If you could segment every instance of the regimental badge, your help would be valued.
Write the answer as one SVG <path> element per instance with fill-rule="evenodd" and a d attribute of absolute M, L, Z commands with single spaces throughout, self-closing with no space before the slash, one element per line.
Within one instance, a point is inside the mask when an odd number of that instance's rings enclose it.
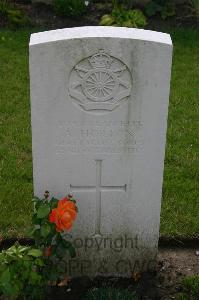
<path fill-rule="evenodd" d="M 109 55 L 103 50 L 99 50 L 96 54 L 81 61 L 73 68 L 70 77 L 69 88 L 69 92 L 75 103 L 82 107 L 86 111 L 112 111 L 117 107 L 130 96 L 132 84 L 132 79 L 130 71 L 124 63 L 118 59 Z"/>

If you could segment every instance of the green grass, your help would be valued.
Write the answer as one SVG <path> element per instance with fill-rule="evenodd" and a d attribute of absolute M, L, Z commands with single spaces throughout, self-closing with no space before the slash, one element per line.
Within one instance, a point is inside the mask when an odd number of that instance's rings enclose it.
<path fill-rule="evenodd" d="M 182 292 L 178 295 L 177 300 L 198 300 L 199 290 L 199 276 L 192 276 L 188 277 L 185 277 L 182 282 L 181 287 Z"/>
<path fill-rule="evenodd" d="M 174 44 L 174 53 L 172 74 L 171 95 L 169 111 L 169 121 L 167 141 L 161 221 L 161 233 L 168 236 L 181 235 L 191 236 L 199 234 L 199 220 L 198 216 L 199 206 L 199 192 L 197 187 L 199 180 L 197 172 L 199 168 L 198 157 L 198 143 L 199 135 L 198 128 L 199 109 L 198 105 L 199 67 L 198 62 L 199 32 L 192 30 L 176 30 L 171 32 Z M 31 201 L 33 189 L 32 182 L 31 139 L 29 93 L 28 60 L 28 44 L 30 31 L 26 30 L 17 31 L 3 30 L 0 33 L 0 233 L 4 236 L 24 236 L 25 231 L 29 224 L 32 210 Z"/>
<path fill-rule="evenodd" d="M 198 52 L 199 46 L 199 31 L 175 30 L 172 35 L 174 46 L 174 52 L 172 74 L 170 103 L 169 112 L 167 142 L 164 178 L 163 196 L 161 220 L 161 233 L 165 235 L 190 235 L 199 234 L 199 141 L 199 64 L 199 56 Z"/>
<path fill-rule="evenodd" d="M 28 61 L 28 41 L 30 32 L 26 31 L 20 31 L 16 32 L 8 31 L 0 31 L 0 72 L 1 76 L 0 85 L 0 232 L 5 236 L 14 236 L 24 234 L 24 229 L 30 224 L 32 189 L 31 143 L 30 113 L 29 92 Z"/>

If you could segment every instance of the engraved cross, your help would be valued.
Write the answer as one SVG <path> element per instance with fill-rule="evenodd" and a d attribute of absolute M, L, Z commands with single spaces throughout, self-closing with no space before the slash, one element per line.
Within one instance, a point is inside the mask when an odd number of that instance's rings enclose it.
<path fill-rule="evenodd" d="M 101 192 L 104 191 L 122 191 L 126 192 L 126 184 L 121 186 L 103 186 L 101 185 L 102 173 L 102 160 L 95 160 L 96 166 L 96 185 L 94 186 L 78 186 L 70 185 L 70 189 L 72 192 L 87 191 L 96 191 L 96 212 L 95 231 L 95 235 L 101 235 L 100 231 L 101 223 Z"/>

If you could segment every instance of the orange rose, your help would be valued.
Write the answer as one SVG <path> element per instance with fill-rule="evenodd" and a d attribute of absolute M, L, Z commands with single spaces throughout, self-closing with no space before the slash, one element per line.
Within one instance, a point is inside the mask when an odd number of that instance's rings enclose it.
<path fill-rule="evenodd" d="M 77 214 L 77 208 L 75 204 L 66 197 L 60 200 L 59 200 L 57 208 L 53 209 L 49 215 L 49 221 L 56 224 L 56 230 L 60 232 L 60 231 L 69 230 L 72 226 Z"/>

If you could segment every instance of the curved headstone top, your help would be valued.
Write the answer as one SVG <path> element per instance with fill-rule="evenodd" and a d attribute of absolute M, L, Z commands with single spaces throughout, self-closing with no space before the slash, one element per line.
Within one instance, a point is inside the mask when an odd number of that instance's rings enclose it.
<path fill-rule="evenodd" d="M 87 26 L 83 27 L 68 28 L 55 30 L 36 33 L 32 34 L 30 41 L 30 46 L 38 44 L 46 43 L 56 41 L 71 39 L 75 39 L 101 37 L 107 38 L 110 37 L 112 38 L 129 39 L 148 41 L 165 44 L 172 45 L 172 43 L 170 35 L 165 33 L 147 30 L 131 28 L 120 27 L 104 26 Z"/>

